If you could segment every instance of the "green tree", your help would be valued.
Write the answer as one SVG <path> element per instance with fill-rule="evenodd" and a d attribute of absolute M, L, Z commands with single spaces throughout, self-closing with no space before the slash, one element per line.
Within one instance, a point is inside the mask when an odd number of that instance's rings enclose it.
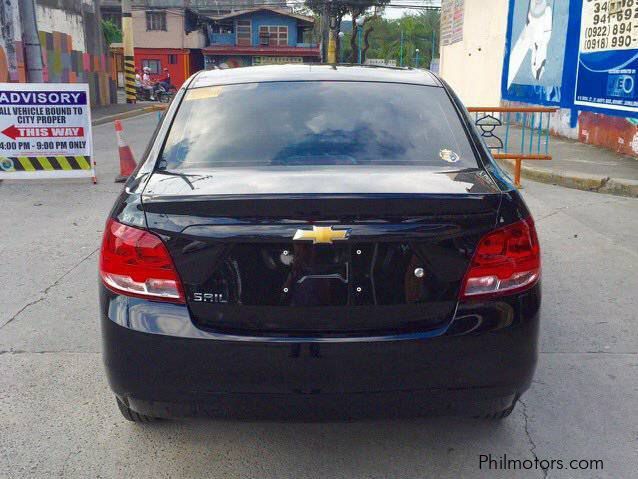
<path fill-rule="evenodd" d="M 364 42 L 365 44 L 371 32 L 367 32 L 366 24 L 370 18 L 374 18 L 380 14 L 384 6 L 388 4 L 390 0 L 330 0 L 327 4 L 329 14 L 331 18 L 331 27 L 336 32 L 340 31 L 343 17 L 347 15 L 351 16 L 353 34 L 349 36 L 350 51 L 358 50 L 357 40 L 357 34 L 359 26 L 356 23 L 356 19 L 364 15 L 365 19 L 363 27 L 364 31 Z M 326 0 L 305 0 L 304 6 L 316 15 L 320 17 L 324 15 L 326 4 Z M 322 31 L 320 36 L 325 45 L 327 45 L 328 39 L 328 31 L 327 28 Z M 341 49 L 343 46 L 341 41 L 337 38 L 337 57 L 339 58 Z M 356 60 L 352 54 L 350 60 L 354 63 Z"/>
<path fill-rule="evenodd" d="M 118 43 L 122 42 L 122 32 L 120 28 L 116 24 L 109 20 L 102 20 L 101 24 L 104 37 L 106 42 L 109 46 L 113 43 Z"/>
<path fill-rule="evenodd" d="M 370 26 L 374 28 L 373 32 L 369 39 L 369 47 L 367 53 L 367 58 L 381 58 L 385 60 L 396 60 L 398 66 L 401 60 L 401 32 L 403 32 L 403 66 L 415 66 L 417 47 L 419 51 L 419 67 L 429 67 L 433 54 L 436 58 L 438 49 L 436 47 L 439 37 L 439 13 L 434 11 L 423 12 L 406 14 L 400 19 L 390 20 L 379 17 L 372 20 Z"/>

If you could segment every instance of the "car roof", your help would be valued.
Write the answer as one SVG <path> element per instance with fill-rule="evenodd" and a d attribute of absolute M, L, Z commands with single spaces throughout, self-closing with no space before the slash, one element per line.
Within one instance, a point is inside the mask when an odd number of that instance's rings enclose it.
<path fill-rule="evenodd" d="M 187 88 L 195 88 L 220 85 L 266 82 L 307 81 L 332 81 L 377 82 L 415 84 L 429 86 L 442 86 L 437 77 L 429 70 L 373 66 L 351 65 L 303 64 L 292 64 L 288 65 L 270 65 L 250 67 L 208 70 L 197 73 Z"/>

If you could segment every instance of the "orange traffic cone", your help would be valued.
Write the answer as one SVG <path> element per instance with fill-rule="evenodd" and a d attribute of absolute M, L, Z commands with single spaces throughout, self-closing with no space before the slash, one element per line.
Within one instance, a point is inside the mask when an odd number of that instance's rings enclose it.
<path fill-rule="evenodd" d="M 115 182 L 124 182 L 131 174 L 137 166 L 130 148 L 126 143 L 123 138 L 122 132 L 123 130 L 122 124 L 120 120 L 115 120 L 115 128 L 120 160 L 120 174 L 116 177 Z"/>

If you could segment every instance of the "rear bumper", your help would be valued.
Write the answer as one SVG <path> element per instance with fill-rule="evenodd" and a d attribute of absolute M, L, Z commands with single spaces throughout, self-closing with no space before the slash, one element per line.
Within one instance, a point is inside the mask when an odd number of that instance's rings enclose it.
<path fill-rule="evenodd" d="M 528 389 L 536 365 L 540 294 L 540 285 L 526 293 L 496 302 L 460 305 L 455 318 L 445 329 L 403 336 L 371 338 L 252 338 L 217 334 L 194 328 L 186 307 L 129 299 L 101 291 L 104 359 L 111 389 L 137 412 L 160 417 L 193 416 L 343 416 L 347 417 L 387 415 L 394 416 L 437 413 L 471 415 L 505 409 L 514 397 Z"/>
<path fill-rule="evenodd" d="M 201 417 L 243 419 L 292 420 L 314 421 L 323 420 L 344 420 L 377 418 L 399 418 L 441 415 L 477 417 L 498 413 L 509 407 L 518 394 L 505 389 L 490 388 L 486 390 L 477 389 L 446 391 L 431 390 L 336 394 L 211 394 L 203 397 L 166 401 L 158 401 L 134 398 L 119 397 L 134 411 L 151 417 L 162 418 L 186 418 Z"/>

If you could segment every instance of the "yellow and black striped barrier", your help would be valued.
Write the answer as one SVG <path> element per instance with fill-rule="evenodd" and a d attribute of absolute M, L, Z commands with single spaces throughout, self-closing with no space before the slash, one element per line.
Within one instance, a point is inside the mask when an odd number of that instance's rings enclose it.
<path fill-rule="evenodd" d="M 125 75 L 125 88 L 127 103 L 136 103 L 136 91 L 135 72 L 135 68 L 134 57 L 127 56 L 124 61 Z"/>
<path fill-rule="evenodd" d="M 50 156 L 46 157 L 4 157 L 0 158 L 0 171 L 9 173 L 14 172 L 43 171 L 66 170 L 91 170 L 91 166 L 90 157 L 82 156 Z"/>
<path fill-rule="evenodd" d="M 0 180 L 5 179 L 31 179 L 64 178 L 72 178 L 91 177 L 96 184 L 96 180 L 94 166 L 89 156 L 40 156 L 36 157 L 0 157 Z"/>

